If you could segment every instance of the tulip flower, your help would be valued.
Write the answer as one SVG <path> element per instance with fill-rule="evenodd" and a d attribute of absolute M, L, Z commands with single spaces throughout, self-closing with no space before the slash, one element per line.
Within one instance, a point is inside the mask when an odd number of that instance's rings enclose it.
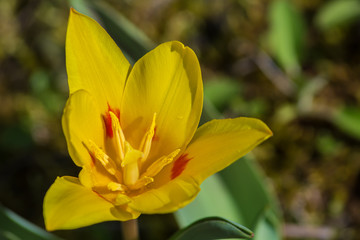
<path fill-rule="evenodd" d="M 163 43 L 145 55 L 132 66 L 108 34 L 96 21 L 71 9 L 66 38 L 66 63 L 70 96 L 64 109 L 62 124 L 70 156 L 76 165 L 81 168 L 78 178 L 68 176 L 58 177 L 49 189 L 44 199 L 44 217 L 47 230 L 73 229 L 105 221 L 125 221 L 138 218 L 140 214 L 153 214 L 174 212 L 191 202 L 200 190 L 200 184 L 209 176 L 223 169 L 247 153 L 272 135 L 271 131 L 261 120 L 243 117 L 232 119 L 213 120 L 198 127 L 203 104 L 203 86 L 199 63 L 195 54 L 191 49 L 176 41 Z"/>

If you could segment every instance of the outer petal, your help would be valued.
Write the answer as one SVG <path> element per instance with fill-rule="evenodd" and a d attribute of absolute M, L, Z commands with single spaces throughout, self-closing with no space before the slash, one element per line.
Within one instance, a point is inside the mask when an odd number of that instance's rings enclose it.
<path fill-rule="evenodd" d="M 171 167 L 171 178 L 190 176 L 194 177 L 198 183 L 200 183 L 209 176 L 223 169 L 250 151 L 259 144 L 271 136 L 272 136 L 271 130 L 261 121 L 257 119 L 240 117 L 240 118 L 233 119 L 213 120 L 201 126 L 195 134 L 191 142 L 183 154 L 175 161 Z"/>
<path fill-rule="evenodd" d="M 84 89 L 93 95 L 102 109 L 106 109 L 108 102 L 114 107 L 119 108 L 121 101 L 126 79 L 131 66 L 115 43 L 102 27 L 94 20 L 71 9 L 68 25 L 66 41 L 66 62 L 70 94 L 80 89 Z"/>
<path fill-rule="evenodd" d="M 134 66 L 130 74 L 125 88 L 124 97 L 121 108 L 121 121 L 127 138 L 134 147 L 138 146 L 144 134 L 148 129 L 151 124 L 154 113 L 156 113 L 156 131 L 151 148 L 151 154 L 149 158 L 155 157 L 172 152 L 174 149 L 182 147 L 188 143 L 196 130 L 201 114 L 203 99 L 203 89 L 199 64 L 195 53 L 189 48 L 184 46 L 178 42 L 168 42 L 160 45 L 140 59 Z"/>
<path fill-rule="evenodd" d="M 120 208 L 115 208 L 112 204 L 101 197 L 94 192 L 82 186 L 77 178 L 71 177 L 58 177 L 46 194 L 44 201 L 44 217 L 47 230 L 51 231 L 61 229 L 72 229 L 86 226 L 104 221 L 117 220 L 124 221 L 138 217 L 138 214 L 134 216 L 130 213 L 125 211 Z"/>
<path fill-rule="evenodd" d="M 69 153 L 72 159 L 77 166 L 89 165 L 91 161 L 91 158 L 83 143 L 83 141 L 93 140 L 99 147 L 104 147 L 104 136 L 105 128 L 99 108 L 95 101 L 89 93 L 83 90 L 79 90 L 71 95 L 68 100 L 65 108 L 62 120 L 63 129 L 67 142 Z"/>
<path fill-rule="evenodd" d="M 185 178 L 179 178 L 169 182 L 161 187 L 157 189 L 152 189 L 144 193 L 133 198 L 133 202 L 129 204 L 129 207 L 135 210 L 144 213 L 152 214 L 157 213 L 168 213 L 173 212 L 182 207 L 186 205 L 194 199 L 200 190 L 198 184 L 190 176 Z"/>
<path fill-rule="evenodd" d="M 128 206 L 135 210 L 147 213 L 163 213 L 172 212 L 186 205 L 194 199 L 200 189 L 199 186 L 204 179 L 226 167 L 272 135 L 271 130 L 260 120 L 249 118 L 235 118 L 237 119 L 214 120 L 207 123 L 200 127 L 195 134 L 189 145 L 173 164 L 166 168 L 156 177 L 151 190 L 133 198 L 133 202 Z"/>

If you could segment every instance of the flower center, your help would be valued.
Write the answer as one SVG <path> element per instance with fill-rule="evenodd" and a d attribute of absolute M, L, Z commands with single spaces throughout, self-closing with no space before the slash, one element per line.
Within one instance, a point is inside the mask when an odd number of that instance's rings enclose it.
<path fill-rule="evenodd" d="M 110 107 L 104 118 L 107 136 L 111 138 L 111 144 L 115 154 L 112 154 L 112 158 L 107 154 L 90 139 L 86 142 L 82 142 L 95 162 L 98 161 L 108 173 L 113 176 L 112 179 L 116 179 L 116 181 L 111 181 L 106 185 L 107 189 L 113 192 L 119 192 L 125 194 L 135 191 L 142 190 L 150 183 L 154 182 L 154 178 L 162 169 L 173 161 L 180 151 L 180 149 L 175 150 L 169 154 L 161 157 L 154 161 L 145 169 L 142 168 L 150 153 L 152 143 L 155 139 L 156 123 L 156 113 L 154 113 L 152 121 L 148 129 L 145 133 L 137 150 L 126 140 L 126 139 L 120 124 L 119 117 L 119 112 L 113 111 Z"/>

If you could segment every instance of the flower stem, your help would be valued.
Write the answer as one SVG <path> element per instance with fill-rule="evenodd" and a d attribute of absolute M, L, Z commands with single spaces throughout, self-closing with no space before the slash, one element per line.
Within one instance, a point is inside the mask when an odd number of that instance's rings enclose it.
<path fill-rule="evenodd" d="M 137 219 L 133 219 L 128 221 L 122 222 L 122 227 L 123 239 L 126 240 L 139 240 L 139 235 L 138 228 Z"/>

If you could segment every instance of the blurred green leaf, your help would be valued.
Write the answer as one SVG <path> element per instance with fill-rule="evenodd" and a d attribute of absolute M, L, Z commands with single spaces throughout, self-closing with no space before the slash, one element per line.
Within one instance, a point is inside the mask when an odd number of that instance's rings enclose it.
<path fill-rule="evenodd" d="M 119 12 L 118 12 L 112 7 L 103 1 L 83 1 L 69 0 L 70 5 L 74 6 L 78 10 L 97 20 L 103 26 L 119 47 L 127 58 L 130 63 L 134 63 L 149 51 L 155 47 L 155 44 L 138 28 L 128 20 Z"/>
<path fill-rule="evenodd" d="M 297 116 L 297 112 L 296 108 L 293 104 L 285 103 L 284 104 L 279 106 L 274 112 L 273 117 L 274 115 L 274 123 L 272 127 L 274 131 L 276 129 L 282 129 L 290 122 L 294 120 Z"/>
<path fill-rule="evenodd" d="M 51 88 L 51 82 L 50 84 L 51 79 L 49 75 L 49 73 L 44 70 L 36 70 L 38 71 L 34 71 L 30 77 L 30 83 L 31 89 L 33 93 L 50 112 L 56 113 L 60 113 L 62 110 L 65 100 L 63 96 L 56 91 Z"/>
<path fill-rule="evenodd" d="M 360 139 L 360 108 L 358 107 L 353 107 L 345 106 L 337 111 L 334 116 L 333 119 L 334 124 L 340 129 L 351 136 Z"/>
<path fill-rule="evenodd" d="M 342 149 L 343 145 L 339 139 L 338 138 L 334 138 L 330 133 L 325 132 L 320 134 L 316 137 L 316 147 L 317 149 L 322 155 L 327 156 L 332 156 L 336 155 L 339 150 Z"/>
<path fill-rule="evenodd" d="M 43 91 L 47 91 L 49 89 L 50 85 L 50 80 L 48 74 L 47 75 L 46 71 L 41 70 L 38 70 L 33 72 L 29 79 L 30 83 L 31 89 L 35 95 L 41 94 Z"/>
<path fill-rule="evenodd" d="M 245 116 L 258 117 L 262 117 L 268 108 L 270 104 L 263 99 L 259 97 L 259 98 L 252 99 L 248 100 L 249 99 L 244 99 L 239 95 L 235 97 L 231 103 L 231 104 L 230 108 L 235 115 Z"/>
<path fill-rule="evenodd" d="M 91 1 L 91 5 L 96 13 L 97 13 L 103 25 L 107 31 L 112 37 L 117 44 L 131 63 L 135 63 L 135 62 L 149 51 L 155 47 L 155 44 L 138 28 L 128 20 L 120 13 L 114 10 L 113 8 L 102 1 Z"/>
<path fill-rule="evenodd" d="M 78 11 L 88 16 L 95 17 L 93 12 L 91 8 L 90 10 L 89 3 L 89 1 L 83 0 L 68 0 L 70 7 L 72 7 L 76 9 Z"/>
<path fill-rule="evenodd" d="M 273 219 L 273 227 L 276 228 L 276 226 L 280 221 L 279 207 L 273 193 L 269 191 L 270 187 L 264 180 L 265 179 L 261 174 L 259 166 L 257 166 L 255 161 L 247 155 L 240 160 L 237 161 L 227 168 L 220 172 L 220 175 L 240 210 L 243 221 L 240 223 L 249 227 L 250 228 L 255 229 L 265 209 L 272 212 L 275 217 Z"/>
<path fill-rule="evenodd" d="M 233 238 L 248 239 L 253 237 L 253 233 L 245 227 L 234 222 L 218 217 L 211 217 L 203 219 L 193 223 L 189 226 L 185 228 L 178 231 L 174 236 L 169 239 L 174 240 L 178 240 L 199 239 L 197 240 L 206 239 L 217 239 L 221 238 L 224 239 Z"/>
<path fill-rule="evenodd" d="M 247 156 L 236 162 L 221 172 L 220 175 L 214 175 L 207 179 L 201 186 L 202 189 L 196 199 L 186 207 L 176 212 L 175 216 L 181 227 L 184 227 L 193 222 L 199 219 L 211 216 L 219 216 L 239 223 L 252 229 L 259 228 L 259 224 L 264 224 L 260 221 L 266 220 L 267 226 L 277 238 L 272 239 L 280 239 L 280 219 L 278 205 L 272 194 L 269 190 L 269 186 L 264 181 L 264 177 L 261 176 L 259 168 L 254 161 Z M 257 235 L 257 231 L 255 231 L 255 236 Z"/>
<path fill-rule="evenodd" d="M 298 110 L 300 113 L 312 111 L 311 110 L 313 107 L 314 99 L 317 94 L 328 84 L 327 80 L 319 76 L 316 76 L 316 77 L 305 80 L 305 79 L 301 82 L 301 86 L 299 86 L 298 99 L 297 106 Z"/>
<path fill-rule="evenodd" d="M 270 30 L 269 34 L 270 46 L 273 53 L 281 66 L 286 70 L 288 74 L 297 75 L 300 70 L 300 61 L 304 48 L 305 26 L 303 17 L 299 11 L 292 5 L 290 1 L 284 0 L 277 0 L 272 2 L 269 11 Z"/>
<path fill-rule="evenodd" d="M 0 131 L 0 149 L 3 151 L 17 151 L 21 150 L 23 151 L 33 146 L 33 140 L 29 131 L 24 127 L 17 124 L 12 124 L 14 125 L 9 125 L 5 128 Z"/>
<path fill-rule="evenodd" d="M 240 94 L 240 87 L 239 83 L 229 78 L 225 77 L 221 77 L 213 80 L 206 81 L 204 85 L 204 93 L 208 99 L 208 100 L 212 102 L 216 108 L 220 111 L 222 111 L 230 104 L 231 100 L 239 94 Z"/>
<path fill-rule="evenodd" d="M 335 27 L 339 27 L 353 23 L 356 20 L 360 19 L 360 1 L 356 0 L 336 0 L 334 1 L 329 1 L 320 9 L 315 18 L 315 23 L 319 29 L 323 30 L 327 30 Z"/>
<path fill-rule="evenodd" d="M 259 220 L 257 226 L 255 230 L 256 234 L 254 238 L 254 240 L 264 240 L 262 239 L 271 240 L 279 240 L 281 239 L 280 234 L 280 230 L 274 227 L 273 223 L 271 222 L 265 213 Z"/>
<path fill-rule="evenodd" d="M 27 221 L 8 209 L 7 209 L 0 205 L 0 239 L 13 240 L 62 240 L 56 236 L 51 234 L 40 228 Z"/>
<path fill-rule="evenodd" d="M 213 175 L 207 179 L 202 183 L 200 192 L 193 202 L 188 205 L 184 208 L 179 210 L 180 211 L 175 212 L 175 216 L 180 226 L 184 227 L 197 220 L 208 217 L 215 216 L 219 216 L 231 220 L 235 222 L 242 222 L 242 218 L 236 204 L 221 179 L 218 175 Z"/>

